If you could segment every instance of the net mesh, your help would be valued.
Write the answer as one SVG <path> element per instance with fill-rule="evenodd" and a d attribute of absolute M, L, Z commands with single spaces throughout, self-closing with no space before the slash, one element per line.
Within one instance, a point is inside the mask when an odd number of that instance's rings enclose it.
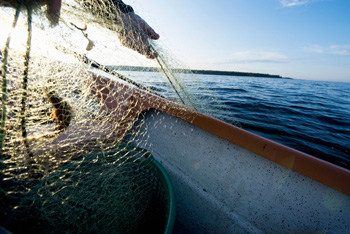
<path fill-rule="evenodd" d="M 138 232 L 140 227 L 135 223 L 145 223 L 145 216 L 149 216 L 149 206 L 153 204 L 152 187 L 154 183 L 147 152 L 138 149 L 138 144 L 147 145 L 147 135 L 140 136 L 138 130 L 144 123 L 136 118 L 140 113 L 139 102 L 152 102 L 138 89 L 144 89 L 155 94 L 154 90 L 129 79 L 117 71 L 119 66 L 126 65 L 155 68 L 154 75 L 161 76 L 167 83 L 169 98 L 193 109 L 200 109 L 195 98 L 190 96 L 190 87 L 182 80 L 186 78 L 186 69 L 174 76 L 172 60 L 154 43 L 148 49 L 159 54 L 157 59 L 151 60 L 123 46 L 117 37 L 127 38 L 129 43 L 138 43 L 139 38 L 137 34 L 130 34 L 130 25 L 124 23 L 131 19 L 120 15 L 111 2 L 103 0 L 87 0 L 83 1 L 64 1 L 59 24 L 53 28 L 45 17 L 45 6 L 38 7 L 31 1 L 21 1 L 17 8 L 0 8 L 1 32 L 1 108 L 1 129 L 0 140 L 1 148 L 0 195 L 1 225 L 14 232 L 30 231 L 45 233 L 123 233 Z M 114 65 L 113 69 L 99 64 Z M 132 138 L 138 134 L 138 143 Z M 175 106 L 180 111 L 185 107 Z M 101 75 L 110 77 L 105 80 Z"/>

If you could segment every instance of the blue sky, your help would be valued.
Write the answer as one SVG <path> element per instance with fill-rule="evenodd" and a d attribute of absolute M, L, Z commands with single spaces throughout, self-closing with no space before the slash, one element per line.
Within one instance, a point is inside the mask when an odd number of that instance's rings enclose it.
<path fill-rule="evenodd" d="M 125 2 L 131 4 L 137 13 L 147 20 L 161 36 L 160 42 L 188 67 L 196 69 L 226 70 L 267 73 L 302 79 L 345 81 L 350 82 L 350 0 L 210 0 L 178 0 L 174 1 L 154 0 L 125 0 Z"/>

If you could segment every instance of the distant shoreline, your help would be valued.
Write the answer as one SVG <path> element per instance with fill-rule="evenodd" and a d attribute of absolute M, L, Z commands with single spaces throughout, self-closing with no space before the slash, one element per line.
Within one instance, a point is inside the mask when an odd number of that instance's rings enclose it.
<path fill-rule="evenodd" d="M 260 73 L 241 72 L 233 71 L 227 71 L 207 70 L 200 70 L 192 69 L 188 70 L 184 69 L 171 69 L 175 72 L 182 73 L 189 71 L 195 74 L 213 75 L 232 76 L 254 77 L 268 78 L 287 79 L 291 79 L 293 78 L 283 77 L 279 75 L 275 75 Z M 159 71 L 159 68 L 153 67 L 149 67 L 129 66 L 114 66 L 110 65 L 112 66 L 106 66 L 110 68 L 121 71 L 136 71 L 151 72 L 155 72 Z"/>

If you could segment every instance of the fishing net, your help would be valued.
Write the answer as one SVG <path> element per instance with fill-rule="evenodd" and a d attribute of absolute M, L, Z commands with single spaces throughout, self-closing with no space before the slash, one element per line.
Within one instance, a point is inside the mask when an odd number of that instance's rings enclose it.
<path fill-rule="evenodd" d="M 148 145 L 146 134 L 140 136 L 138 131 L 144 123 L 136 117 L 142 115 L 140 103 L 152 102 L 152 96 L 144 95 L 139 89 L 145 89 L 154 96 L 160 97 L 158 90 L 167 89 L 167 98 L 173 100 L 167 104 L 181 112 L 184 108 L 201 109 L 195 97 L 191 96 L 191 84 L 184 82 L 186 78 L 186 70 L 176 70 L 176 76 L 173 67 L 178 67 L 159 45 L 152 44 L 148 49 L 159 55 L 156 59 L 151 60 L 123 46 L 117 36 L 127 38 L 131 43 L 137 43 L 139 39 L 137 35 L 129 35 L 130 29 L 125 22 L 130 19 L 121 16 L 115 6 L 107 0 L 63 1 L 59 25 L 52 27 L 46 18 L 44 6 L 37 6 L 31 1 L 18 1 L 17 9 L 4 7 L 0 8 L 1 34 L 0 38 L 1 52 L 1 115 L 0 144 L 1 148 L 0 165 L 0 218 L 1 226 L 15 233 L 27 232 L 52 233 L 130 233 L 148 230 L 163 232 L 165 227 L 156 230 L 150 219 L 162 220 L 164 226 L 166 214 L 159 209 L 151 212 L 150 207 L 155 208 L 154 194 L 160 192 L 154 191 L 155 177 L 153 172 L 155 167 L 148 152 L 137 147 Z M 126 66 L 139 67 L 153 67 L 141 70 L 153 76 L 163 79 L 161 88 L 150 87 L 131 80 L 122 74 Z"/>

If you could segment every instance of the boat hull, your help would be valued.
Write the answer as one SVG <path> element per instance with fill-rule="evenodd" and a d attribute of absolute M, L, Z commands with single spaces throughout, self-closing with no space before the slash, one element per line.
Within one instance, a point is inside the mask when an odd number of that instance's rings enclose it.
<path fill-rule="evenodd" d="M 128 85 L 118 83 L 99 76 L 95 81 L 96 90 L 104 90 L 98 99 L 109 100 L 104 108 L 114 114 L 118 102 L 133 103 L 135 107 L 128 112 L 128 118 L 137 120 L 135 125 L 131 128 L 132 136 L 127 142 L 149 150 L 168 172 L 174 186 L 176 201 L 176 213 L 175 232 L 180 233 L 263 233 L 346 233 L 350 228 L 350 171 L 346 169 L 256 135 L 211 117 L 189 109 L 173 102 Z M 103 89 L 107 84 L 109 89 Z M 125 94 L 121 99 L 120 93 Z M 120 121 L 116 115 L 116 122 Z"/>
<path fill-rule="evenodd" d="M 294 161 L 290 161 L 290 168 L 282 166 L 258 155 L 178 118 L 159 111 L 146 111 L 142 116 L 142 129 L 139 129 L 140 138 L 135 139 L 134 144 L 149 149 L 156 159 L 166 168 L 173 182 L 177 204 L 177 220 L 175 229 L 182 233 L 187 230 L 192 233 L 240 233 L 244 232 L 255 233 L 321 233 L 330 231 L 334 233 L 342 233 L 346 230 L 350 230 L 350 197 L 323 184 L 291 170 Z M 140 144 L 145 137 L 147 135 L 147 144 Z"/>

